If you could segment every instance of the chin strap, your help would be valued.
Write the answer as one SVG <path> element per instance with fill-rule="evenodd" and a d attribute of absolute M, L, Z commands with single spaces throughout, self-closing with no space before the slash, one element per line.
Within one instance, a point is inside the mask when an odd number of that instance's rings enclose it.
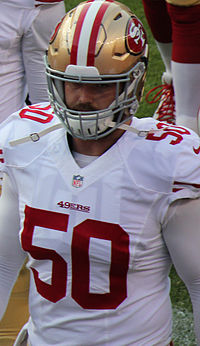
<path fill-rule="evenodd" d="M 9 142 L 9 143 L 11 146 L 15 146 L 30 141 L 35 142 L 39 141 L 41 137 L 45 135 L 58 129 L 63 128 L 63 124 L 61 123 L 59 123 L 37 133 L 36 132 L 29 135 L 25 137 L 15 140 Z M 131 132 L 136 134 L 139 136 L 145 137 L 148 135 L 146 134 L 152 133 L 159 130 L 154 129 L 148 130 L 139 130 L 129 125 L 125 124 L 122 124 L 118 126 L 117 125 L 116 129 L 118 128 L 123 130 Z M 111 121 L 106 125 L 112 128 L 116 126 L 116 123 L 112 121 Z"/>
<path fill-rule="evenodd" d="M 152 133 L 159 130 L 154 129 L 148 130 L 139 130 L 129 125 L 124 123 L 125 124 L 122 124 L 116 127 L 117 130 L 118 128 L 123 130 L 131 132 L 137 134 L 138 136 L 145 137 L 150 133 Z M 111 121 L 111 122 L 108 123 L 108 126 L 111 127 L 111 128 L 116 126 L 116 123 Z"/>

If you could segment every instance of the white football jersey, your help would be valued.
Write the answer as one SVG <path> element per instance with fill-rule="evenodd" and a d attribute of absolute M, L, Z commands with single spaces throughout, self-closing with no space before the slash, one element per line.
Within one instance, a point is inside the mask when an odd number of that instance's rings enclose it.
<path fill-rule="evenodd" d="M 11 4 L 15 6 L 22 7 L 32 7 L 40 5 L 45 5 L 55 4 L 63 1 L 65 0 L 2 0 L 4 1 L 8 4 Z"/>
<path fill-rule="evenodd" d="M 141 119 L 133 118 L 132 126 L 142 131 L 138 134 L 126 131 L 122 137 L 107 151 L 84 168 L 79 167 L 71 154 L 65 130 L 61 128 L 40 137 L 39 133 L 49 127 L 59 123 L 48 103 L 27 107 L 13 115 L 0 126 L 1 160 L 1 167 L 10 176 L 19 199 L 19 210 L 21 227 L 20 236 L 22 249 L 28 253 L 31 274 L 30 293 L 30 316 L 28 330 L 31 346 L 86 346 L 93 345 L 121 346 L 130 345 L 137 346 L 168 345 L 171 339 L 171 306 L 169 298 L 170 285 L 168 277 L 171 261 L 162 237 L 162 224 L 169 206 L 174 201 L 181 198 L 195 198 L 200 194 L 199 141 L 197 136 L 184 128 L 157 122 L 153 118 Z M 30 135 L 29 139 L 23 143 L 13 145 L 13 141 Z"/>

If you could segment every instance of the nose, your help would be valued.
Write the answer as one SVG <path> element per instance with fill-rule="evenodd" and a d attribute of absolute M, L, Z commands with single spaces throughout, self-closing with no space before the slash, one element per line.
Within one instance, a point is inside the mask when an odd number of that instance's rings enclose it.
<path fill-rule="evenodd" d="M 90 86 L 86 85 L 81 85 L 80 90 L 79 88 L 78 98 L 80 103 L 91 103 L 93 99 L 92 96 L 92 91 Z"/>

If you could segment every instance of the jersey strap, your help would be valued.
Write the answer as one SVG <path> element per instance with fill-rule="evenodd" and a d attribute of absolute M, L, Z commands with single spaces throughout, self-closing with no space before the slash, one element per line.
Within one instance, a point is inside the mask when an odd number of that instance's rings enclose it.
<path fill-rule="evenodd" d="M 54 125 L 39 132 L 32 133 L 28 136 L 15 140 L 9 142 L 10 145 L 12 146 L 16 146 L 16 145 L 24 143 L 30 141 L 37 142 L 42 136 L 46 135 L 46 134 L 63 127 L 64 126 L 60 123 L 55 125 Z"/>

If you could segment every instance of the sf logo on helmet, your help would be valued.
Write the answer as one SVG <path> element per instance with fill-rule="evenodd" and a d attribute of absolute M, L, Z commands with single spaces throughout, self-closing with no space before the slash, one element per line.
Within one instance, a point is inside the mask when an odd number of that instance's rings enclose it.
<path fill-rule="evenodd" d="M 141 23 L 137 18 L 133 17 L 132 17 L 129 22 L 128 26 L 127 27 L 127 31 L 126 38 L 128 50 L 132 53 L 136 55 L 140 54 L 143 50 L 145 46 L 146 40 L 146 34 L 143 27 Z"/>

